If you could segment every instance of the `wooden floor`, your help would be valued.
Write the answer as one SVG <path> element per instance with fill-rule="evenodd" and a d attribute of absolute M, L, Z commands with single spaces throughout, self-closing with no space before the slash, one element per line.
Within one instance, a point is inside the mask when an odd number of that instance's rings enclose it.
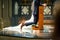
<path fill-rule="evenodd" d="M 24 38 L 13 37 L 5 36 L 0 36 L 0 40 L 51 40 L 49 39 L 39 39 L 41 38 L 37 39 L 36 39 Z"/>

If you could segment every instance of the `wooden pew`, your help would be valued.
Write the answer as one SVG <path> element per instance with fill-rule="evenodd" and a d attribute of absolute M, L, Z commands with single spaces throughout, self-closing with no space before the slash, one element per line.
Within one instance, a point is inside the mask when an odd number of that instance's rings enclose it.
<path fill-rule="evenodd" d="M 43 29 L 44 19 L 44 13 L 43 15 L 44 10 L 44 6 L 39 6 L 38 17 L 38 27 L 32 27 L 33 30 L 39 30 Z"/>

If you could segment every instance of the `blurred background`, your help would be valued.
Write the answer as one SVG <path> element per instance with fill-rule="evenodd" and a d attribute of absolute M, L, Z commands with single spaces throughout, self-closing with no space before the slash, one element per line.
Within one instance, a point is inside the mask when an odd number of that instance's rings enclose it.
<path fill-rule="evenodd" d="M 5 28 L 5 27 L 14 26 L 18 25 L 18 18 L 25 17 L 26 18 L 26 20 L 29 20 L 31 18 L 32 11 L 31 11 L 31 4 L 33 0 L 0 0 L 0 29 Z M 49 28 L 53 28 L 54 26 L 53 25 L 54 23 L 53 23 L 53 6 L 55 1 L 57 1 L 57 0 L 41 0 L 41 2 L 43 2 L 46 1 L 47 5 L 44 9 L 43 15 L 44 15 L 44 21 L 43 22 L 45 23 L 43 24 L 44 28 L 45 29 L 44 32 L 50 32 L 50 31 L 48 31 L 49 30 Z M 3 37 L 2 36 L 0 37 L 1 38 L 1 40 L 3 40 L 6 39 L 6 37 L 5 38 Z M 17 40 L 18 39 L 19 40 L 19 38 L 10 37 L 13 38 L 13 40 Z M 9 38 L 7 37 L 7 40 L 9 40 Z M 45 40 L 45 39 L 41 39 L 41 40 Z M 2 39 L 2 38 L 4 38 L 4 39 Z M 35 40 L 34 38 L 33 40 Z M 48 40 L 47 38 L 46 40 Z M 41 5 L 38 5 L 41 6 Z M 32 39 L 29 39 L 32 40 Z M 12 40 L 12 39 L 11 39 Z M 22 39 L 23 40 L 23 39 Z M 28 40 L 28 39 L 27 39 Z M 38 40 L 38 39 L 37 39 Z"/>

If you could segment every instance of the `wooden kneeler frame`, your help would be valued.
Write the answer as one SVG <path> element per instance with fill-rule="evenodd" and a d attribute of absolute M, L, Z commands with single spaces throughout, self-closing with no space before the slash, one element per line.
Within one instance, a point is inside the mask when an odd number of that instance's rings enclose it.
<path fill-rule="evenodd" d="M 39 6 L 39 10 L 38 14 L 39 12 L 38 17 L 38 27 L 33 27 L 33 30 L 39 30 L 43 29 L 44 19 L 44 13 L 43 15 L 44 10 L 44 6 Z"/>

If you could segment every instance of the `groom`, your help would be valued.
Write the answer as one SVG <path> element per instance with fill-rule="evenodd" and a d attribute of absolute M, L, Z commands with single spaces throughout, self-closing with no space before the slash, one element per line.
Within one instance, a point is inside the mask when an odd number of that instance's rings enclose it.
<path fill-rule="evenodd" d="M 32 16 L 31 17 L 29 20 L 22 20 L 22 26 L 25 25 L 27 26 L 33 24 L 37 24 L 38 18 L 39 6 L 44 6 L 45 7 L 46 6 L 46 2 L 41 0 L 33 0 L 31 8 L 32 12 Z M 24 17 L 24 19 L 25 19 L 25 18 Z"/>
<path fill-rule="evenodd" d="M 32 11 L 32 15 L 29 21 L 30 22 L 25 22 L 26 27 L 28 25 L 34 24 L 38 24 L 37 23 L 39 17 L 38 16 L 39 10 L 39 6 L 44 6 L 44 8 L 47 4 L 46 5 L 47 2 L 43 0 L 44 1 L 40 0 L 33 0 L 31 8 Z M 28 20 L 27 19 L 27 21 L 28 21 Z"/>

